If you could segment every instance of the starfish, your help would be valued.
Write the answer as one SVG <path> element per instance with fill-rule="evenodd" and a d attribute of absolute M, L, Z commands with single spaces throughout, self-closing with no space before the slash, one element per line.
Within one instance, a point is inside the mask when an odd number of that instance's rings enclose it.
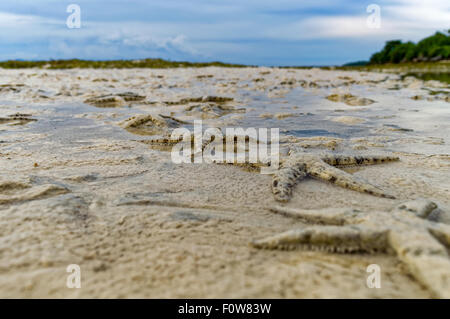
<path fill-rule="evenodd" d="M 364 164 L 375 164 L 399 160 L 399 157 L 383 156 L 358 156 L 328 155 L 322 156 L 298 152 L 294 152 L 282 163 L 280 168 L 273 176 L 272 187 L 272 191 L 276 200 L 282 202 L 288 202 L 292 195 L 292 189 L 298 181 L 309 175 L 310 176 L 331 182 L 337 185 L 357 191 L 371 194 L 377 196 L 389 198 L 395 198 L 391 195 L 386 193 L 377 187 L 355 177 L 335 167 L 359 165 Z"/>
<path fill-rule="evenodd" d="M 342 187 L 382 197 L 391 198 L 396 198 L 385 192 L 379 188 L 367 182 L 357 178 L 335 167 L 376 164 L 392 161 L 396 161 L 400 158 L 391 156 L 359 156 L 337 155 L 327 155 L 321 156 L 300 151 L 295 147 L 290 151 L 290 155 L 282 163 L 280 168 L 273 174 L 272 191 L 276 200 L 282 202 L 287 202 L 291 197 L 293 188 L 298 181 L 309 175 L 310 176 L 331 182 Z M 244 136 L 232 135 L 234 136 L 224 136 L 220 142 L 210 138 L 203 139 L 201 147 L 198 151 L 203 152 L 206 148 L 210 144 L 223 142 L 223 149 L 227 151 L 226 147 L 227 139 L 231 140 L 233 144 L 233 148 L 227 150 L 235 153 L 248 151 L 246 150 L 238 150 L 235 143 Z M 235 160 L 232 162 L 227 162 L 222 159 L 212 161 L 218 164 L 224 163 L 238 166 L 254 170 L 271 164 L 258 159 L 258 163 L 249 163 L 246 158 L 244 163 L 239 163 Z M 175 139 L 166 137 L 142 141 L 147 144 L 154 145 L 173 146 L 182 140 L 182 138 Z M 135 122 L 141 125 L 142 120 L 139 117 L 126 123 L 127 126 L 136 127 Z M 250 136 L 245 136 L 245 143 L 250 142 Z M 146 122 L 148 117 L 154 121 L 150 116 L 143 116 Z M 255 144 L 261 143 L 257 138 Z"/>
<path fill-rule="evenodd" d="M 132 92 L 123 92 L 125 93 L 111 94 L 98 96 L 89 98 L 83 102 L 89 104 L 99 107 L 114 107 L 123 106 L 127 102 L 133 102 L 145 100 L 145 96 L 141 96 Z"/>
<path fill-rule="evenodd" d="M 6 118 L 0 117 L 0 124 L 9 123 L 9 125 L 23 125 L 28 123 L 31 122 L 37 121 L 37 120 L 30 117 L 32 116 L 28 114 L 16 113 L 17 114 L 8 115 Z"/>
<path fill-rule="evenodd" d="M 45 184 L 33 186 L 31 182 L 15 181 L 8 181 L 10 180 L 2 181 L 0 179 L 0 206 L 3 205 L 19 202 L 29 201 L 58 195 L 67 193 L 70 191 L 66 188 L 55 184 Z"/>
<path fill-rule="evenodd" d="M 175 117 L 159 114 L 160 115 L 141 114 L 139 115 L 133 116 L 122 122 L 118 124 L 123 128 L 132 133 L 139 135 L 153 135 L 162 136 L 162 138 L 159 137 L 155 139 L 159 143 L 163 143 L 164 141 L 168 143 L 174 142 L 176 145 L 175 139 L 169 138 L 170 134 L 172 130 L 181 126 L 190 123 L 174 118 Z"/>
<path fill-rule="evenodd" d="M 271 209 L 272 211 L 305 220 L 309 222 L 323 224 L 307 226 L 303 228 L 292 230 L 260 240 L 256 240 L 251 243 L 252 247 L 271 249 L 294 249 L 299 246 L 308 249 L 315 249 L 339 253 L 354 252 L 380 252 L 395 253 L 401 261 L 406 264 L 415 278 L 431 290 L 434 295 L 440 298 L 450 298 L 450 262 L 447 249 L 450 244 L 450 225 L 431 221 L 426 218 L 438 206 L 429 200 L 420 199 L 400 204 L 390 211 L 370 212 L 363 212 L 356 210 L 348 209 L 301 210 L 277 206 Z"/>

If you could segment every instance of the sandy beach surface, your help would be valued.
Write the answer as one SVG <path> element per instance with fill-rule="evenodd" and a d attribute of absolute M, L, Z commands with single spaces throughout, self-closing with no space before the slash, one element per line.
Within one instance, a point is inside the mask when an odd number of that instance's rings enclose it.
<path fill-rule="evenodd" d="M 398 156 L 400 161 L 377 165 L 352 167 L 346 170 L 394 195 L 395 199 L 375 197 L 311 178 L 305 179 L 294 188 L 292 199 L 284 206 L 303 209 L 350 208 L 368 212 L 385 211 L 406 200 L 425 198 L 433 201 L 438 207 L 429 218 L 450 225 L 450 121 L 449 86 L 441 82 L 420 80 L 395 74 L 312 69 L 244 68 L 209 68 L 168 69 L 47 70 L 43 69 L 0 70 L 0 297 L 208 298 L 429 298 L 434 296 L 394 254 L 336 254 L 331 252 L 302 250 L 260 250 L 249 245 L 250 241 L 307 225 L 304 221 L 273 213 L 268 209 L 276 204 L 270 186 L 273 177 L 233 165 L 174 163 L 168 148 L 148 140 L 165 137 L 176 127 L 189 126 L 194 120 L 201 119 L 206 127 L 280 128 L 281 149 L 300 147 L 310 153 L 383 155 Z M 368 288 L 366 267 L 375 263 L 381 267 L 381 289 Z M 69 264 L 78 264 L 81 270 L 81 289 L 71 289 L 66 286 Z"/>

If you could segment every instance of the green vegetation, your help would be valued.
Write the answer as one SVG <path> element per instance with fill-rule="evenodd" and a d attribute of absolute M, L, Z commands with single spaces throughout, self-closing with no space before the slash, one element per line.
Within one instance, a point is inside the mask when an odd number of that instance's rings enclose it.
<path fill-rule="evenodd" d="M 230 64 L 219 62 L 212 62 L 198 63 L 170 61 L 159 59 L 124 60 L 92 61 L 86 60 L 73 59 L 69 60 L 60 60 L 38 61 L 30 61 L 12 60 L 0 62 L 0 68 L 10 69 L 31 68 L 62 69 L 85 68 L 105 69 L 110 68 L 171 68 L 194 67 L 206 67 L 210 66 L 225 67 L 245 67 L 244 65 L 234 64 Z"/>
<path fill-rule="evenodd" d="M 361 61 L 346 64 L 340 67 L 328 67 L 324 69 L 334 69 L 360 71 L 397 73 L 403 76 L 413 76 L 425 80 L 435 80 L 450 84 L 450 30 L 448 30 L 447 35 L 438 31 L 435 34 L 420 41 L 416 44 L 409 42 L 404 43 L 399 40 L 388 41 L 382 50 L 372 55 L 369 62 Z"/>
<path fill-rule="evenodd" d="M 329 69 L 346 70 L 364 72 L 376 72 L 395 73 L 403 75 L 413 76 L 425 80 L 436 80 L 450 84 L 450 60 L 442 60 L 444 61 L 428 62 L 412 62 L 393 64 L 395 63 L 379 64 L 369 64 L 362 66 L 352 66 L 330 67 L 325 67 L 322 69 Z"/>
<path fill-rule="evenodd" d="M 437 31 L 435 34 L 420 41 L 416 44 L 409 42 L 403 43 L 399 40 L 388 41 L 382 50 L 372 55 L 368 64 L 374 65 L 379 64 L 394 63 L 392 64 L 411 62 L 430 62 L 450 59 L 450 30 L 448 30 L 446 34 Z"/>
<path fill-rule="evenodd" d="M 440 72 L 442 73 L 436 72 L 431 73 L 421 72 L 416 72 L 414 73 L 410 72 L 412 73 L 407 73 L 402 76 L 402 77 L 413 76 L 422 80 L 426 81 L 430 80 L 434 80 L 449 84 L 450 84 L 450 72 Z"/>

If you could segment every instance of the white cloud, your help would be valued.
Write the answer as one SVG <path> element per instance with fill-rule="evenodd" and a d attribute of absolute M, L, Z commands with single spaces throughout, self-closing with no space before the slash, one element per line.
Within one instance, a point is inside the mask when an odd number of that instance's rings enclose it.
<path fill-rule="evenodd" d="M 318 39 L 367 38 L 367 37 L 388 39 L 397 38 L 408 40 L 418 40 L 433 33 L 438 30 L 445 30 L 450 29 L 450 1 L 421 1 L 409 0 L 407 1 L 389 1 L 390 4 L 380 4 L 381 10 L 381 28 L 377 29 L 368 27 L 366 23 L 369 13 L 363 12 L 358 15 L 349 15 L 315 16 L 311 17 L 276 27 L 267 31 L 267 36 L 274 38 L 281 38 L 293 40 L 312 39 Z"/>
<path fill-rule="evenodd" d="M 145 19 L 145 14 L 141 14 L 140 19 L 134 19 L 138 11 L 133 7 L 127 7 L 121 16 L 122 3 L 118 2 L 101 4 L 85 0 L 78 0 L 82 10 L 82 29 L 68 29 L 65 24 L 68 15 L 63 9 L 59 19 L 53 11 L 53 18 L 0 11 L 0 43 L 4 52 L 11 46 L 11 56 L 25 58 L 27 48 L 41 45 L 48 46 L 46 54 L 53 57 L 63 57 L 102 58 L 106 55 L 131 58 L 135 55 L 167 57 L 182 56 L 193 57 L 244 56 L 252 52 L 252 41 L 258 42 L 259 52 L 253 51 L 254 56 L 270 56 L 278 47 L 272 43 L 292 42 L 301 43 L 305 40 L 314 40 L 318 39 L 339 41 L 349 39 L 375 43 L 392 39 L 399 39 L 416 41 L 439 30 L 450 29 L 450 0 L 372 0 L 381 6 L 381 29 L 368 28 L 366 22 L 369 13 L 365 12 L 365 6 L 355 1 L 311 0 L 306 1 L 286 0 L 273 1 L 269 0 L 229 0 L 225 1 L 197 0 L 176 1 L 168 0 L 152 0 L 151 5 L 144 2 L 136 1 L 136 6 L 142 6 L 147 10 L 151 9 L 157 20 Z M 52 9 L 60 0 L 40 0 L 40 7 Z M 27 7 L 26 0 L 20 0 L 17 5 L 22 8 Z M 101 17 L 92 14 L 95 8 L 102 11 Z M 29 57 L 35 57 L 37 53 L 30 48 Z M 16 50 L 22 44 L 23 51 Z M 285 52 L 292 56 L 296 52 Z M 7 6 L 0 3 L 0 8 Z"/>
<path fill-rule="evenodd" d="M 0 27 L 4 28 L 5 27 L 16 27 L 33 25 L 34 24 L 41 20 L 43 20 L 36 16 L 26 15 L 22 15 L 5 12 L 0 12 Z"/>
<path fill-rule="evenodd" d="M 161 55 L 165 49 L 168 53 L 185 53 L 189 55 L 196 55 L 197 51 L 189 44 L 186 36 L 180 33 L 176 33 L 176 29 L 165 24 L 142 23 L 89 22 L 83 23 L 81 29 L 69 29 L 65 24 L 65 20 L 58 20 L 29 15 L 14 14 L 6 12 L 0 12 L 0 39 L 4 46 L 14 44 L 30 45 L 48 42 L 49 55 L 64 57 L 87 56 L 93 59 L 96 55 L 102 55 L 106 48 L 108 53 L 119 56 L 119 50 L 125 47 L 136 49 L 141 55 L 157 53 Z M 36 53 L 20 53 L 14 52 L 14 58 L 36 58 Z M 158 30 L 163 30 L 158 34 Z"/>

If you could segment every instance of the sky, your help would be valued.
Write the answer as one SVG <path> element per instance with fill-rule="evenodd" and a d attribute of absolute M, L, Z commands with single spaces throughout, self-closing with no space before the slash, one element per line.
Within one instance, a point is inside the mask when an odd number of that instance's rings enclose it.
<path fill-rule="evenodd" d="M 1 0 L 0 5 L 0 60 L 17 59 L 36 60 L 77 58 L 101 60 L 108 59 L 128 59 L 159 58 L 188 61 L 219 61 L 252 65 L 282 66 L 291 65 L 339 65 L 349 62 L 369 59 L 371 54 L 381 49 L 387 40 L 417 41 L 436 32 L 450 29 L 450 0 L 372 0 L 366 1 L 344 0 L 127 0 Z M 81 28 L 69 28 L 66 22 L 71 13 L 66 10 L 71 3 L 80 7 Z M 370 4 L 378 5 L 380 19 L 376 20 L 377 12 L 366 10 Z"/>

